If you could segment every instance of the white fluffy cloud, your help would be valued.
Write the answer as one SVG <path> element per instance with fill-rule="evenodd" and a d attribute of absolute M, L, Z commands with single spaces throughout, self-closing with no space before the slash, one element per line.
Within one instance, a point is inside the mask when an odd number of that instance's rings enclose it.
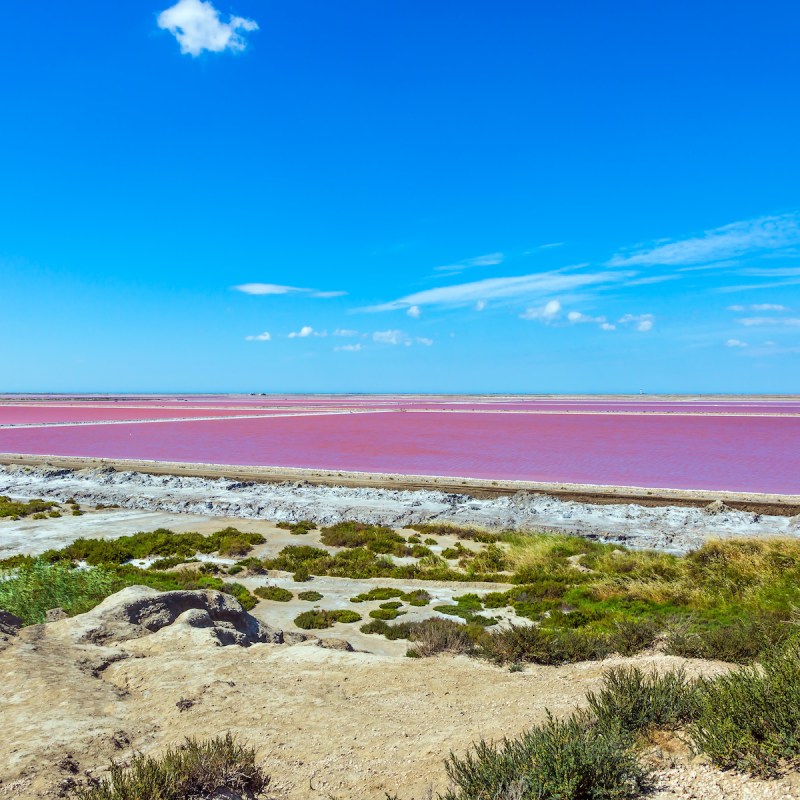
<path fill-rule="evenodd" d="M 252 335 L 244 337 L 246 341 L 270 341 L 272 337 L 268 331 L 264 331 L 263 333 L 256 335 Z"/>
<path fill-rule="evenodd" d="M 726 340 L 725 346 L 731 348 L 744 348 L 748 347 L 748 343 L 734 338 Z"/>
<path fill-rule="evenodd" d="M 408 316 L 415 319 L 420 317 L 421 313 L 419 306 L 413 305 L 408 308 L 406 312 Z"/>
<path fill-rule="evenodd" d="M 540 307 L 533 307 L 526 309 L 526 311 L 520 314 L 520 318 L 528 320 L 538 320 L 546 322 L 553 321 L 558 318 L 562 309 L 561 303 L 557 300 L 551 300 Z"/>
<path fill-rule="evenodd" d="M 209 2 L 202 0 L 180 0 L 175 4 L 158 14 L 157 23 L 160 28 L 169 31 L 178 41 L 182 53 L 197 57 L 204 51 L 221 52 L 227 50 L 238 52 L 244 50 L 247 43 L 242 33 L 255 31 L 260 26 L 253 20 L 232 15 L 226 23 L 221 20 L 219 11 Z"/>
<path fill-rule="evenodd" d="M 413 337 L 401 330 L 387 330 L 385 331 L 375 331 L 372 336 L 373 341 L 380 344 L 392 345 L 396 346 L 400 345 L 408 347 L 415 343 L 422 345 L 429 346 L 433 344 L 433 340 L 422 337 Z"/>
<path fill-rule="evenodd" d="M 315 332 L 311 326 L 304 326 L 298 331 L 289 333 L 287 338 L 306 338 L 312 336 L 325 335 Z"/>

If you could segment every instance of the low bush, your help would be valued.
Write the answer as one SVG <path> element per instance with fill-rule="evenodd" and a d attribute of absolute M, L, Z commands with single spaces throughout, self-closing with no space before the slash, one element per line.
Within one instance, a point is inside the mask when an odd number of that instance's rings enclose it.
<path fill-rule="evenodd" d="M 695 709 L 695 684 L 688 680 L 683 668 L 661 674 L 654 672 L 646 673 L 636 667 L 617 667 L 605 671 L 601 688 L 597 694 L 590 692 L 587 697 L 590 712 L 594 718 L 604 728 L 620 727 L 624 732 L 635 734 L 644 733 L 653 728 L 672 729 L 690 722 Z"/>
<path fill-rule="evenodd" d="M 391 602 L 380 603 L 380 609 L 386 609 L 393 610 L 400 609 L 404 603 L 397 601 L 389 601 Z"/>
<path fill-rule="evenodd" d="M 445 523 L 423 523 L 409 526 L 409 528 L 425 535 L 434 536 L 454 536 L 460 539 L 469 540 L 485 543 L 497 542 L 502 538 L 501 534 L 484 531 L 474 528 Z"/>
<path fill-rule="evenodd" d="M 800 766 L 800 645 L 796 637 L 772 651 L 759 666 L 745 667 L 712 679 L 701 679 L 697 684 L 695 718 L 689 729 L 689 736 L 694 749 L 707 755 L 716 766 L 747 772 L 765 778 L 777 777 L 784 770 Z"/>
<path fill-rule="evenodd" d="M 389 527 L 370 525 L 352 521 L 345 521 L 332 526 L 322 528 L 320 538 L 322 543 L 329 546 L 352 548 L 364 547 L 372 552 L 380 554 L 390 554 L 400 556 L 411 555 L 411 550 L 407 547 L 406 540 L 399 534 Z"/>
<path fill-rule="evenodd" d="M 275 586 L 257 587 L 253 593 L 258 597 L 262 599 L 278 602 L 289 602 L 293 597 L 293 593 L 287 589 Z"/>
<path fill-rule="evenodd" d="M 313 591 L 303 591 L 298 593 L 298 598 L 304 601 L 315 602 L 323 598 L 323 596 L 321 593 L 311 590 Z"/>
<path fill-rule="evenodd" d="M 389 600 L 398 597 L 402 597 L 404 593 L 402 589 L 398 589 L 387 587 L 377 587 L 365 592 L 350 598 L 350 602 L 359 603 L 380 600 Z"/>
<path fill-rule="evenodd" d="M 27 501 L 14 501 L 9 497 L 4 495 L 0 495 L 0 517 L 20 518 L 48 512 L 57 507 L 57 503 L 40 499 L 35 499 Z"/>
<path fill-rule="evenodd" d="M 549 665 L 554 665 L 580 661 L 597 660 L 604 658 L 612 652 L 608 637 L 600 634 L 578 630 L 553 630 L 531 625 L 513 625 L 486 636 L 480 643 L 480 653 L 499 664 L 528 662 Z"/>
<path fill-rule="evenodd" d="M 409 655 L 420 657 L 428 657 L 442 652 L 459 653 L 472 653 L 475 647 L 474 640 L 465 626 L 448 620 L 434 618 L 412 624 L 408 637 L 413 644 L 409 649 Z"/>
<path fill-rule="evenodd" d="M 368 634 L 379 634 L 390 640 L 408 639 L 412 629 L 417 623 L 402 622 L 389 625 L 384 620 L 373 620 L 360 627 L 361 632 Z"/>
<path fill-rule="evenodd" d="M 402 600 L 412 606 L 417 607 L 422 607 L 428 605 L 431 599 L 431 595 L 425 590 L 422 589 L 418 590 L 414 590 L 406 593 L 401 596 Z"/>
<path fill-rule="evenodd" d="M 305 535 L 316 528 L 316 523 L 306 520 L 295 522 L 280 522 L 276 523 L 276 527 L 283 529 L 289 530 L 292 535 Z"/>
<path fill-rule="evenodd" d="M 78 539 L 68 546 L 57 551 L 49 551 L 44 555 L 51 561 L 67 559 L 86 562 L 92 565 L 109 564 L 122 564 L 133 559 L 142 559 L 153 556 L 190 558 L 198 553 L 207 554 L 224 550 L 230 555 L 242 555 L 254 545 L 264 543 L 264 537 L 256 533 L 243 533 L 229 527 L 206 536 L 196 533 L 174 533 L 164 528 L 149 532 L 143 532 L 114 539 Z"/>
<path fill-rule="evenodd" d="M 262 796 L 271 780 L 255 763 L 255 750 L 239 744 L 230 733 L 225 736 L 201 742 L 188 738 L 182 746 L 170 748 L 159 758 L 136 754 L 128 767 L 112 763 L 108 777 L 99 781 L 92 781 L 89 787 L 79 788 L 73 793 L 77 800 L 192 800 L 215 797 L 222 792 L 250 797 Z"/>
<path fill-rule="evenodd" d="M 443 800 L 468 800 L 510 798 L 517 800 L 623 800 L 638 796 L 649 784 L 649 773 L 638 761 L 631 738 L 619 730 L 598 727 L 579 715 L 574 715 L 562 722 L 549 717 L 547 722 L 528 731 L 519 737 L 494 744 L 482 741 L 462 758 L 451 754 L 445 766 L 453 788 L 443 796 Z"/>
<path fill-rule="evenodd" d="M 388 621 L 393 620 L 405 613 L 396 609 L 385 608 L 381 607 L 381 608 L 376 609 L 369 612 L 369 616 L 374 619 Z"/>
<path fill-rule="evenodd" d="M 301 629 L 322 629 L 332 627 L 335 622 L 349 623 L 361 621 L 362 617 L 354 611 L 348 610 L 327 610 L 316 609 L 303 612 L 295 618 L 294 624 Z"/>

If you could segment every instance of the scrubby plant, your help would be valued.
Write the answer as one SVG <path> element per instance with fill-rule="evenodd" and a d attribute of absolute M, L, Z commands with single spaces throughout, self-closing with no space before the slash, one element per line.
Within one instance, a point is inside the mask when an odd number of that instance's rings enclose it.
<path fill-rule="evenodd" d="M 307 582 L 311 580 L 311 575 L 308 569 L 304 566 L 299 566 L 293 574 L 293 580 L 298 583 Z"/>
<path fill-rule="evenodd" d="M 402 589 L 397 589 L 389 587 L 377 587 L 353 597 L 349 601 L 356 603 L 383 600 L 389 600 L 393 598 L 402 597 L 404 593 Z"/>
<path fill-rule="evenodd" d="M 92 781 L 89 786 L 76 789 L 73 796 L 78 800 L 192 800 L 215 797 L 224 791 L 226 796 L 235 794 L 253 798 L 262 796 L 271 780 L 255 763 L 255 750 L 242 745 L 230 734 L 206 741 L 187 739 L 182 746 L 168 748 L 160 758 L 136 753 L 128 767 L 112 763 L 108 777 L 99 781 Z"/>
<path fill-rule="evenodd" d="M 322 594 L 316 591 L 310 590 L 312 591 L 303 591 L 298 593 L 298 598 L 304 601 L 315 602 L 323 598 Z"/>
<path fill-rule="evenodd" d="M 391 608 L 380 607 L 369 612 L 369 616 L 374 619 L 388 621 L 393 620 L 402 615 L 404 612 Z"/>
<path fill-rule="evenodd" d="M 403 603 L 399 601 L 388 601 L 390 602 L 381 603 L 379 607 L 382 609 L 396 610 L 402 607 Z"/>
<path fill-rule="evenodd" d="M 696 706 L 694 682 L 690 681 L 682 668 L 664 673 L 651 672 L 647 673 L 637 667 L 616 667 L 604 672 L 602 685 L 598 693 L 588 692 L 587 699 L 590 712 L 600 725 L 606 728 L 620 727 L 626 733 L 639 734 L 654 728 L 671 729 L 684 725 L 691 720 Z"/>
<path fill-rule="evenodd" d="M 302 520 L 297 522 L 280 522 L 276 523 L 276 527 L 283 529 L 289 530 L 292 535 L 304 535 L 315 529 L 317 525 L 313 522 L 308 520 Z"/>
<path fill-rule="evenodd" d="M 402 622 L 389 625 L 386 621 L 374 619 L 360 627 L 361 632 L 368 634 L 377 634 L 385 636 L 388 640 L 408 639 L 412 629 L 417 623 Z"/>
<path fill-rule="evenodd" d="M 408 637 L 413 644 L 409 649 L 409 655 L 420 657 L 426 657 L 445 652 L 460 654 L 472 653 L 476 645 L 466 626 L 447 620 L 434 618 L 412 624 Z"/>
<path fill-rule="evenodd" d="M 253 594 L 262 599 L 278 602 L 289 602 L 293 597 L 293 593 L 287 589 L 275 586 L 265 586 L 263 587 L 259 587 L 254 590 Z"/>
<path fill-rule="evenodd" d="M 348 623 L 359 622 L 363 618 L 354 611 L 348 610 L 330 610 L 314 609 L 309 611 L 303 612 L 295 618 L 294 624 L 301 629 L 322 629 L 331 627 L 335 622 Z"/>
<path fill-rule="evenodd" d="M 48 512 L 57 507 L 57 503 L 40 499 L 35 499 L 27 501 L 16 501 L 5 495 L 0 495 L 0 517 L 20 518 Z"/>
<path fill-rule="evenodd" d="M 544 724 L 535 727 L 515 739 L 506 739 L 496 744 L 480 741 L 464 756 L 451 755 L 445 766 L 453 788 L 443 796 L 443 800 L 476 800 L 480 798 L 513 798 L 517 800 L 544 800 L 550 798 L 561 800 L 623 800 L 638 796 L 649 784 L 649 773 L 638 761 L 631 738 L 618 729 L 600 727 L 577 714 L 559 722 L 550 715 Z"/>
<path fill-rule="evenodd" d="M 501 540 L 501 534 L 485 531 L 471 527 L 465 527 L 447 523 L 422 523 L 409 526 L 409 528 L 423 534 L 437 536 L 454 536 L 460 539 L 469 540 L 485 543 L 495 542 Z"/>
<path fill-rule="evenodd" d="M 329 546 L 353 548 L 363 547 L 375 553 L 403 556 L 412 554 L 404 538 L 393 529 L 382 526 L 369 525 L 352 521 L 345 521 L 332 526 L 322 528 L 320 538 L 322 543 Z"/>
<path fill-rule="evenodd" d="M 409 591 L 401 595 L 401 600 L 412 606 L 419 607 L 423 607 L 429 604 L 431 599 L 431 595 L 423 589 Z"/>
<path fill-rule="evenodd" d="M 697 685 L 694 721 L 689 729 L 690 740 L 696 751 L 706 754 L 717 767 L 735 769 L 766 778 L 776 777 L 785 770 L 800 765 L 800 644 L 795 636 L 791 641 L 773 650 L 759 666 L 744 667 L 712 679 L 701 679 Z"/>

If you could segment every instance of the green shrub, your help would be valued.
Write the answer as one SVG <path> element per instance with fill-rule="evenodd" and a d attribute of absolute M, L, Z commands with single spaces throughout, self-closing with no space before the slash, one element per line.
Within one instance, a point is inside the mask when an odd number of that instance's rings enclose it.
<path fill-rule="evenodd" d="M 57 503 L 40 499 L 35 499 L 28 501 L 15 501 L 3 494 L 0 498 L 0 518 L 6 517 L 15 518 L 19 518 L 48 512 L 57 507 Z"/>
<path fill-rule="evenodd" d="M 369 525 L 352 521 L 346 521 L 321 529 L 320 539 L 322 543 L 329 546 L 352 548 L 364 547 L 375 553 L 402 556 L 409 555 L 411 551 L 407 546 L 404 538 L 392 529 L 382 526 Z"/>
<path fill-rule="evenodd" d="M 390 625 L 382 620 L 373 619 L 373 620 L 360 627 L 361 632 L 368 634 L 377 634 L 384 635 L 388 640 L 408 639 L 413 628 L 417 623 L 402 622 Z"/>
<path fill-rule="evenodd" d="M 425 590 L 422 589 L 418 590 L 414 590 L 401 595 L 402 600 L 412 606 L 421 607 L 428 605 L 431 599 L 431 595 Z"/>
<path fill-rule="evenodd" d="M 784 769 L 800 766 L 800 645 L 796 638 L 769 654 L 759 667 L 745 667 L 712 679 L 701 679 L 697 686 L 697 708 L 694 721 L 688 731 L 694 749 L 707 755 L 716 766 L 744 771 L 765 778 L 777 777 Z"/>
<path fill-rule="evenodd" d="M 397 601 L 391 601 L 389 602 L 381 603 L 379 607 L 382 609 L 386 609 L 393 610 L 400 609 L 404 603 Z"/>
<path fill-rule="evenodd" d="M 62 517 L 62 514 L 58 511 L 50 511 L 47 516 L 50 518 L 58 518 Z"/>
<path fill-rule="evenodd" d="M 300 600 L 306 601 L 315 602 L 323 598 L 323 595 L 316 591 L 305 591 L 297 593 Z"/>
<path fill-rule="evenodd" d="M 244 609 L 249 611 L 255 607 L 257 602 L 247 589 L 241 584 L 234 582 L 229 582 L 221 584 L 220 590 L 233 596 L 239 601 Z"/>
<path fill-rule="evenodd" d="M 271 781 L 255 763 L 255 750 L 240 745 L 230 734 L 207 741 L 187 739 L 182 746 L 167 749 L 161 757 L 156 758 L 139 754 L 134 755 L 128 768 L 112 762 L 108 777 L 100 781 L 93 781 L 89 787 L 76 789 L 74 795 L 79 800 L 190 800 L 214 797 L 221 790 L 250 797 L 261 796 Z"/>
<path fill-rule="evenodd" d="M 432 618 L 415 624 L 410 628 L 409 639 L 414 643 L 409 650 L 416 657 L 428 657 L 442 652 L 459 653 L 471 653 L 474 649 L 474 642 L 466 626 L 447 620 Z"/>
<path fill-rule="evenodd" d="M 305 566 L 299 566 L 293 575 L 293 580 L 298 583 L 303 582 L 307 582 L 311 580 L 311 574 Z"/>
<path fill-rule="evenodd" d="M 78 508 L 73 508 L 71 512 L 72 516 L 80 516 L 84 514 L 85 513 Z"/>
<path fill-rule="evenodd" d="M 431 523 L 408 526 L 411 529 L 423 534 L 438 536 L 455 536 L 460 539 L 469 540 L 486 543 L 491 543 L 500 540 L 501 535 L 496 533 L 492 533 L 474 528 L 458 526 L 454 524 L 442 523 Z"/>
<path fill-rule="evenodd" d="M 397 597 L 401 597 L 405 594 L 402 589 L 398 589 L 387 587 L 376 587 L 364 593 L 362 593 L 351 598 L 350 601 L 356 603 L 380 600 L 389 600 Z"/>
<path fill-rule="evenodd" d="M 289 602 L 293 597 L 293 593 L 287 589 L 275 586 L 257 587 L 253 593 L 258 597 L 262 599 L 278 602 Z"/>
<path fill-rule="evenodd" d="M 587 699 L 590 712 L 600 725 L 606 728 L 620 727 L 624 732 L 635 734 L 643 733 L 653 728 L 674 728 L 690 722 L 695 708 L 695 695 L 694 684 L 688 680 L 682 668 L 661 674 L 654 672 L 646 673 L 636 667 L 616 667 L 605 672 L 599 693 L 587 693 Z"/>
<path fill-rule="evenodd" d="M 649 784 L 648 774 L 638 761 L 630 738 L 618 730 L 597 728 L 578 715 L 573 715 L 565 721 L 558 721 L 549 716 L 547 722 L 532 729 L 514 739 L 506 739 L 496 745 L 482 741 L 463 757 L 451 755 L 446 764 L 447 773 L 454 788 L 445 794 L 443 800 L 468 800 L 510 798 L 522 800 L 622 800 L 638 796 Z"/>
<path fill-rule="evenodd" d="M 513 625 L 497 631 L 485 637 L 480 643 L 481 654 L 500 664 L 525 662 L 552 665 L 591 660 L 599 660 L 611 654 L 612 650 L 607 637 L 597 633 L 578 630 L 562 630 L 556 631 L 529 625 Z"/>
<path fill-rule="evenodd" d="M 369 616 L 374 619 L 387 621 L 392 620 L 405 613 L 396 609 L 390 609 L 381 607 L 381 608 L 370 611 Z"/>
<path fill-rule="evenodd" d="M 294 624 L 301 629 L 322 629 L 331 627 L 335 622 L 350 623 L 359 621 L 363 618 L 354 611 L 348 610 L 327 610 L 316 609 L 303 612 L 295 618 Z"/>
<path fill-rule="evenodd" d="M 316 524 L 311 521 L 305 520 L 295 522 L 280 522 L 276 523 L 276 527 L 283 529 L 289 530 L 292 535 L 305 535 L 316 528 Z"/>

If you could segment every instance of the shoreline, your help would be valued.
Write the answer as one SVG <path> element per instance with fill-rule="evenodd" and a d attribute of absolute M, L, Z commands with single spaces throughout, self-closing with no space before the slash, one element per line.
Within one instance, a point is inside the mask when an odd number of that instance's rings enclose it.
<path fill-rule="evenodd" d="M 601 505 L 632 503 L 646 507 L 666 506 L 700 508 L 717 501 L 739 511 L 776 516 L 794 516 L 800 513 L 800 494 L 794 495 L 695 489 L 672 489 L 606 485 L 564 483 L 440 476 L 411 475 L 302 468 L 236 465 L 25 454 L 0 453 L 0 466 L 52 467 L 71 470 L 112 468 L 116 471 L 160 475 L 213 479 L 221 478 L 267 484 L 290 482 L 305 482 L 314 486 L 418 491 L 424 490 L 458 494 L 483 499 L 511 496 L 521 492 L 536 495 L 548 495 L 562 500 Z"/>

